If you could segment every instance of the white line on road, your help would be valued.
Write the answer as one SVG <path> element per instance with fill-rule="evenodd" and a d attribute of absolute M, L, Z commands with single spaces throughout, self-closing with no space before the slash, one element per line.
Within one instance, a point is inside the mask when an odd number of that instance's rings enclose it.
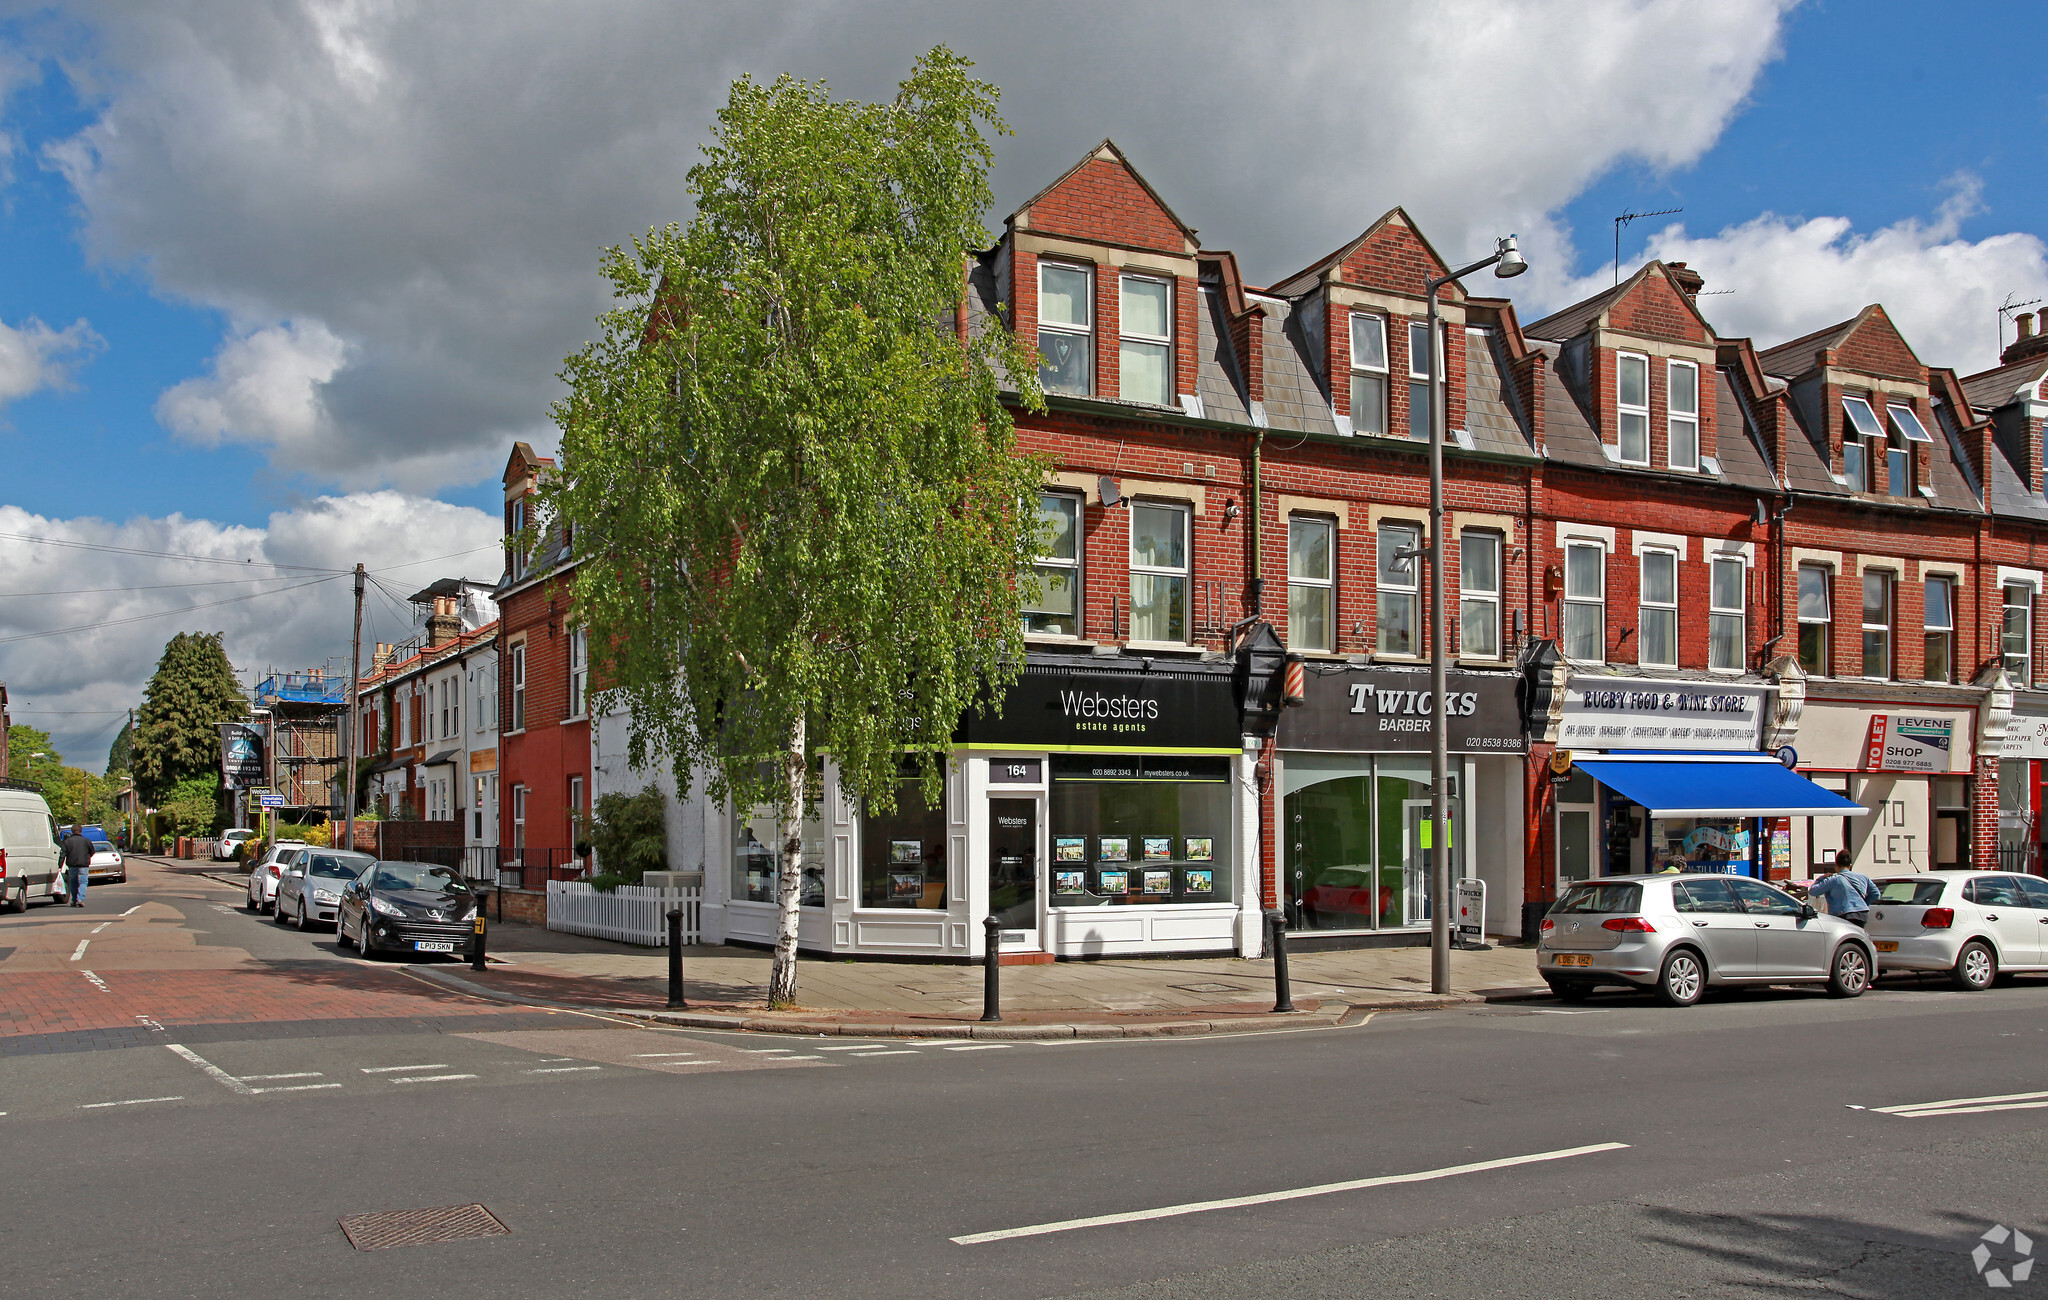
<path fill-rule="evenodd" d="M 1220 1209 L 1235 1208 L 1390 1185 L 1431 1181 L 1465 1174 L 1570 1158 L 1590 1154 L 1628 1149 L 1628 1144 L 1610 1142 L 1472 1163 L 1406 1174 L 1390 1175 L 1249 1195 L 1161 1207 L 1154 1209 L 1088 1217 L 954 1237 L 949 1240 L 957 1244 L 975 1244 L 1108 1225 L 1159 1219 Z"/>
<path fill-rule="evenodd" d="M 236 1076 L 245 1082 L 256 1082 L 303 1078 L 315 1078 L 322 1077 L 322 1072 L 295 1072 L 289 1073 L 264 1074 L 251 1076 Z"/>
<path fill-rule="evenodd" d="M 1879 1113 L 1899 1115 L 1933 1111 L 1945 1111 L 1961 1107 L 1969 1107 L 1995 1103 L 2024 1102 L 2048 1099 L 2048 1090 L 2021 1093 L 1961 1098 L 1874 1108 Z"/>
<path fill-rule="evenodd" d="M 114 922 L 108 921 L 95 926 L 90 933 L 95 935 L 102 931 Z"/>
<path fill-rule="evenodd" d="M 103 979 L 90 970 L 84 970 L 80 973 L 103 992 L 112 992 Z"/>
<path fill-rule="evenodd" d="M 85 1109 L 105 1108 L 132 1105 L 184 1100 L 183 1096 L 166 1096 L 101 1103 L 85 1104 L 78 1108 Z"/>
<path fill-rule="evenodd" d="M 427 1076 L 395 1077 L 387 1081 L 397 1084 L 432 1082 L 474 1079 L 479 1076 L 472 1073 L 459 1073 Z"/>
<path fill-rule="evenodd" d="M 600 1070 L 602 1066 L 592 1065 L 586 1066 L 560 1067 L 552 1067 L 541 1069 L 530 1069 L 523 1072 L 530 1074 L 551 1074 Z"/>
<path fill-rule="evenodd" d="M 140 910 L 143 904 L 137 904 L 121 914 L 124 916 L 130 915 Z"/>
<path fill-rule="evenodd" d="M 391 1073 L 402 1073 L 420 1070 L 445 1069 L 449 1068 L 447 1063 L 430 1063 L 429 1064 L 374 1067 L 361 1067 L 361 1072 L 368 1074 Z"/>
<path fill-rule="evenodd" d="M 871 1051 L 858 1052 L 853 1055 L 860 1057 L 887 1056 L 912 1054 L 922 1054 L 913 1049 L 897 1049 L 893 1050 Z"/>
<path fill-rule="evenodd" d="M 652 1053 L 641 1053 L 633 1054 L 637 1058 L 663 1058 L 695 1056 L 699 1053 L 691 1052 L 656 1052 Z"/>
<path fill-rule="evenodd" d="M 982 1044 L 976 1044 L 949 1046 L 944 1049 L 950 1051 L 977 1050 L 988 1050 L 1008 1048 L 1013 1045 L 1006 1043 L 986 1043 Z"/>
<path fill-rule="evenodd" d="M 343 1087 L 340 1083 L 326 1083 L 322 1084 L 299 1085 L 280 1087 L 268 1087 L 252 1089 L 255 1094 L 265 1094 L 330 1089 Z"/>
<path fill-rule="evenodd" d="M 1612 1008 L 1602 1009 L 1568 1010 L 1533 1008 L 1529 1008 L 1528 1011 L 1533 1014 L 1571 1015 L 1594 1014 L 1607 1014 L 1612 1012 Z"/>
<path fill-rule="evenodd" d="M 166 1044 L 167 1048 L 196 1067 L 231 1091 L 241 1095 L 254 1095 L 255 1090 L 230 1074 L 209 1062 L 181 1044 Z"/>
<path fill-rule="evenodd" d="M 81 959 L 89 943 L 89 939 L 83 939 L 79 943 L 76 949 L 68 960 L 77 961 Z"/>
<path fill-rule="evenodd" d="M 817 1049 L 822 1052 L 857 1052 L 875 1050 L 881 1044 L 858 1044 L 860 1045 L 837 1046 L 824 1046 Z M 789 1049 L 773 1049 L 778 1051 Z"/>

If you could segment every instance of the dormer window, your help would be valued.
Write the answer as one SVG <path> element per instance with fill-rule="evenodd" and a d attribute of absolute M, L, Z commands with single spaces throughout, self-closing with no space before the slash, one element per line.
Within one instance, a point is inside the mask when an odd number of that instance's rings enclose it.
<path fill-rule="evenodd" d="M 1354 431 L 1363 434 L 1384 435 L 1387 431 L 1387 397 L 1388 371 L 1386 318 L 1365 312 L 1351 315 L 1351 418 Z"/>
<path fill-rule="evenodd" d="M 1641 355 L 1622 353 L 1617 355 L 1616 399 L 1618 440 L 1618 458 L 1621 463 L 1647 466 L 1649 462 L 1648 433 L 1649 429 L 1648 358 Z"/>
<path fill-rule="evenodd" d="M 1429 331 L 1426 322 L 1409 322 L 1409 433 L 1411 437 L 1426 441 L 1430 436 L 1430 430 L 1424 414 L 1429 410 L 1429 387 L 1433 373 Z"/>
<path fill-rule="evenodd" d="M 1693 362 L 1670 361 L 1667 367 L 1667 450 L 1669 467 L 1676 470 L 1699 470 L 1699 370 Z"/>
<path fill-rule="evenodd" d="M 1843 438 L 1843 462 L 1846 485 L 1853 492 L 1867 492 L 1873 490 L 1871 472 L 1877 449 L 1884 445 L 1885 435 L 1869 402 L 1860 397 L 1843 396 L 1843 407 L 1847 423 Z"/>
<path fill-rule="evenodd" d="M 1908 496 L 1912 491 L 1913 443 L 1932 443 L 1932 437 L 1910 406 L 1895 403 L 1888 405 L 1889 443 L 1887 454 L 1889 492 L 1895 496 Z"/>
<path fill-rule="evenodd" d="M 1094 352 L 1092 304 L 1093 273 L 1090 267 L 1043 261 L 1039 265 L 1039 379 L 1045 392 L 1087 396 L 1093 394 Z"/>
<path fill-rule="evenodd" d="M 1120 396 L 1127 400 L 1164 406 L 1172 404 L 1173 373 L 1170 328 L 1171 285 L 1162 279 L 1125 275 L 1121 280 L 1120 317 Z"/>

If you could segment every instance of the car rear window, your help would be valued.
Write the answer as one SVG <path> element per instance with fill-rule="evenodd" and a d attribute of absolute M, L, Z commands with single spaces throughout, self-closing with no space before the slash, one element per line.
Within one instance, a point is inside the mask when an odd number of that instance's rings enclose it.
<path fill-rule="evenodd" d="M 1942 881 L 1895 879 L 1878 882 L 1883 902 L 1904 905 L 1932 906 L 1938 903 L 1945 887 Z"/>
<path fill-rule="evenodd" d="M 1554 913 L 1636 914 L 1641 910 L 1642 886 L 1632 883 L 1590 883 L 1576 885 L 1550 909 Z"/>

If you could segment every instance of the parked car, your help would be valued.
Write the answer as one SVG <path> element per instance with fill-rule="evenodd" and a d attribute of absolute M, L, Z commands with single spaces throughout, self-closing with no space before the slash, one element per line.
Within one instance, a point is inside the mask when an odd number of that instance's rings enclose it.
<path fill-rule="evenodd" d="M 2048 880 L 2016 874 L 1949 870 L 1878 880 L 1883 900 L 1873 905 L 1867 928 L 1887 969 L 1947 973 L 1960 990 L 1979 991 L 1990 986 L 2003 972 L 2048 970 Z"/>
<path fill-rule="evenodd" d="M 55 882 L 60 872 L 60 855 L 54 819 L 43 796 L 34 789 L 0 785 L 0 905 L 24 913 L 32 900 L 54 901 L 61 891 Z"/>
<path fill-rule="evenodd" d="M 430 863 L 378 861 L 343 891 L 337 924 L 338 940 L 343 944 L 353 943 L 364 958 L 373 958 L 379 951 L 398 950 L 416 953 L 455 953 L 463 950 L 469 939 L 478 904 L 473 893 L 454 869 Z"/>
<path fill-rule="evenodd" d="M 88 882 L 108 878 L 118 883 L 126 883 L 125 856 L 109 841 L 96 838 L 94 851 L 89 868 Z"/>
<path fill-rule="evenodd" d="M 1698 1002 L 1710 986 L 1823 983 L 1835 997 L 1858 997 L 1869 985 L 1878 967 L 1873 942 L 1860 927 L 1816 909 L 1763 882 L 1746 877 L 1716 874 L 1658 874 L 1601 878 L 1576 884 L 1554 904 L 1542 922 L 1538 948 L 1538 970 L 1559 997 L 1575 1001 L 1603 983 L 1655 989 L 1667 1005 L 1684 1006 Z"/>
<path fill-rule="evenodd" d="M 275 919 L 281 924 L 291 917 L 301 930 L 310 930 L 317 924 L 330 924 L 337 921 L 341 892 L 376 860 L 369 854 L 313 847 L 298 850 L 285 864 L 277 885 L 273 910 Z"/>
<path fill-rule="evenodd" d="M 234 828 L 226 831 L 216 843 L 213 853 L 213 858 L 218 861 L 229 861 L 233 860 L 236 849 L 248 840 L 255 838 L 257 833 L 254 829 L 244 828 Z"/>
<path fill-rule="evenodd" d="M 283 860 L 290 857 L 298 850 L 309 846 L 297 841 L 282 841 L 271 846 L 250 873 L 247 880 L 248 910 L 261 914 L 273 911 L 278 884 L 284 869 Z"/>

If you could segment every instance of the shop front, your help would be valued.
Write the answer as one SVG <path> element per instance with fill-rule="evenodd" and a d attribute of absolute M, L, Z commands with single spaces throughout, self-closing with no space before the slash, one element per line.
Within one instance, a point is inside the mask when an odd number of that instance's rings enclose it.
<path fill-rule="evenodd" d="M 1890 697 L 1869 700 L 1809 697 L 1802 716 L 1797 745 L 1799 770 L 1817 783 L 1868 810 L 1847 820 L 1795 821 L 1790 829 L 1794 875 L 1805 879 L 1845 849 L 1858 869 L 1874 875 L 1969 867 L 1973 861 L 1972 811 L 1980 708 L 1956 698 L 1969 688 L 1933 688 L 1917 695 L 1895 690 Z"/>
<path fill-rule="evenodd" d="M 1679 870 L 1782 879 L 1787 874 L 1790 818 L 1836 821 L 1863 809 L 1792 770 L 1784 755 L 1759 752 L 1772 685 L 1723 679 L 1666 680 L 1574 673 L 1565 688 L 1551 765 L 1557 891 L 1596 876 Z"/>
<path fill-rule="evenodd" d="M 927 803 L 913 771 L 904 771 L 893 809 L 886 811 L 843 793 L 833 764 L 822 763 L 805 823 L 799 947 L 820 952 L 971 960 L 984 952 L 984 917 L 997 917 L 1006 961 L 1137 954 L 1257 952 L 1259 942 L 1258 888 L 1247 819 L 1256 816 L 1232 662 L 1034 654 L 995 712 L 962 721 L 937 803 Z M 707 899 L 705 927 L 711 938 L 763 944 L 773 941 L 776 829 L 770 809 L 747 817 L 731 809 L 721 850 L 730 857 L 721 901 Z"/>
<path fill-rule="evenodd" d="M 2048 860 L 2042 853 L 2042 783 L 2048 779 L 2048 703 L 2025 698 L 2036 693 L 2029 690 L 2023 694 L 2008 725 L 1999 766 L 1998 865 L 2001 869 L 2041 875 Z"/>
<path fill-rule="evenodd" d="M 1430 872 L 1432 699 L 1427 668 L 1331 663 L 1310 665 L 1304 676 L 1304 700 L 1284 713 L 1279 726 L 1277 765 L 1281 798 L 1278 834 L 1280 899 L 1299 944 L 1311 947 L 1426 943 L 1433 909 Z M 1487 930 L 1515 934 L 1522 904 L 1522 768 L 1526 747 L 1512 675 L 1457 670 L 1446 674 L 1450 831 L 1448 848 L 1454 879 L 1476 877 L 1487 881 Z"/>

